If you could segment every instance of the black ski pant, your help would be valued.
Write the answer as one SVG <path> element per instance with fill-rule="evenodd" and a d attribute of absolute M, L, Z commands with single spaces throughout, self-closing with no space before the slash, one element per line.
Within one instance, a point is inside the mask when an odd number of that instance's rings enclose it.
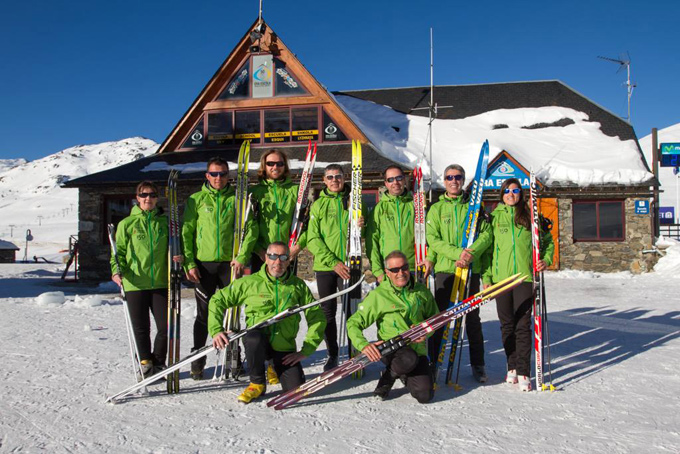
<path fill-rule="evenodd" d="M 406 387 L 412 396 L 420 403 L 428 403 L 434 398 L 434 392 L 432 378 L 427 357 L 418 355 L 411 347 L 407 346 L 400 349 L 393 353 L 382 358 L 381 360 L 389 369 L 394 377 L 406 377 Z"/>
<path fill-rule="evenodd" d="M 193 330 L 194 345 L 192 351 L 205 346 L 208 335 L 207 321 L 208 317 L 208 307 L 209 301 L 216 291 L 218 287 L 223 288 L 229 284 L 231 276 L 230 262 L 202 262 L 196 259 L 196 264 L 201 277 L 195 287 L 195 296 L 197 308 L 197 315 L 194 323 Z"/>
<path fill-rule="evenodd" d="M 338 301 L 337 298 L 321 303 L 321 308 L 326 318 L 327 323 L 324 334 L 324 338 L 326 343 L 328 356 L 333 357 L 337 357 L 339 352 L 338 341 L 338 329 L 336 321 L 336 317 L 338 305 Z M 321 299 L 335 293 L 341 289 L 343 284 L 343 279 L 339 277 L 337 273 L 333 271 L 317 271 L 316 275 L 318 292 Z M 344 327 L 339 328 L 344 330 Z"/>
<path fill-rule="evenodd" d="M 477 309 L 466 314 L 465 321 L 465 329 L 469 344 L 470 364 L 473 366 L 485 366 L 484 353 L 484 341 L 479 309 Z M 450 304 L 451 293 L 455 277 L 455 274 L 445 273 L 437 273 L 435 277 L 435 300 L 440 311 L 446 310 Z M 439 354 L 443 335 L 444 327 L 439 329 L 429 338 L 428 345 L 429 358 L 432 362 L 436 362 Z M 469 296 L 478 293 L 480 288 L 480 274 L 471 274 L 469 278 Z"/>
<path fill-rule="evenodd" d="M 501 329 L 502 343 L 506 354 L 508 370 L 516 370 L 518 375 L 530 376 L 531 368 L 531 353 L 533 342 L 533 337 L 531 320 L 533 296 L 532 283 L 525 282 L 511 290 L 496 297 L 496 305 Z"/>
<path fill-rule="evenodd" d="M 305 379 L 304 373 L 300 362 L 292 366 L 283 364 L 283 358 L 292 352 L 280 352 L 273 350 L 269 341 L 267 333 L 263 330 L 250 330 L 242 339 L 245 348 L 245 352 L 250 376 L 250 382 L 256 384 L 266 384 L 266 360 L 273 361 L 274 368 L 279 378 L 282 388 L 284 392 L 297 387 L 304 383 Z"/>
<path fill-rule="evenodd" d="M 126 293 L 129 312 L 136 344 L 139 352 L 140 360 L 152 360 L 154 365 L 159 366 L 165 365 L 167 354 L 168 332 L 167 326 L 168 318 L 168 289 L 155 289 L 153 290 L 130 291 Z M 154 316 L 157 332 L 153 344 L 153 353 L 151 347 L 150 332 L 150 313 Z"/>

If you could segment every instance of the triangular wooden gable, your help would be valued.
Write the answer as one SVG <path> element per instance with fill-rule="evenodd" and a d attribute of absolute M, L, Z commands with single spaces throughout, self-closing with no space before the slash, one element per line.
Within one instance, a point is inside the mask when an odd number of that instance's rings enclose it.
<path fill-rule="evenodd" d="M 347 115 L 328 92 L 311 74 L 267 24 L 255 21 L 226 59 L 161 145 L 157 153 L 163 153 L 186 149 L 186 144 L 192 142 L 199 143 L 206 138 L 200 130 L 207 131 L 207 112 L 244 111 L 250 110 L 254 113 L 259 109 L 314 106 L 321 106 L 321 120 L 318 126 L 320 137 L 335 128 L 342 132 L 341 139 L 335 139 L 334 143 L 356 139 L 368 144 L 366 136 Z M 262 97 L 257 98 L 250 95 L 239 99 L 226 93 L 230 85 L 233 91 L 240 72 L 252 58 L 269 55 L 285 65 L 285 71 L 278 76 L 287 79 L 286 73 L 290 73 L 302 87 L 282 96 Z M 251 32 L 262 25 L 266 27 L 260 39 L 252 41 Z M 235 139 L 223 148 L 238 147 Z M 216 148 L 201 145 L 192 149 Z M 211 122 L 221 121 L 216 117 L 211 115 Z M 281 145 L 296 145 L 291 141 Z M 252 145 L 258 146 L 257 140 Z M 253 74 L 256 70 L 251 68 Z"/>
<path fill-rule="evenodd" d="M 514 173 L 505 175 L 501 167 L 505 163 L 509 163 L 518 171 L 524 174 L 526 176 L 518 178 L 522 184 L 523 187 L 528 188 L 529 186 L 529 181 L 530 171 L 510 154 L 503 149 L 487 166 L 486 184 L 485 188 L 488 190 L 498 190 L 500 187 L 500 181 L 514 177 L 518 177 Z M 537 178 L 537 185 L 541 188 L 543 187 L 543 183 Z"/>

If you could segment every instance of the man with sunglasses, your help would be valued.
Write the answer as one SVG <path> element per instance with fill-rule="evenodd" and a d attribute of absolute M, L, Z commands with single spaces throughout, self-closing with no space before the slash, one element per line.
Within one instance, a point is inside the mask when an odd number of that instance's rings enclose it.
<path fill-rule="evenodd" d="M 210 300 L 209 313 L 209 330 L 216 348 L 223 348 L 229 343 L 222 322 L 226 309 L 243 305 L 245 309 L 246 325 L 252 326 L 277 314 L 293 306 L 307 304 L 315 300 L 304 281 L 292 274 L 289 266 L 291 257 L 287 243 L 276 242 L 269 245 L 265 254 L 265 265 L 256 273 L 242 278 L 232 283 L 227 287 L 218 291 Z M 295 388 L 305 382 L 305 378 L 300 361 L 312 354 L 321 342 L 326 323 L 324 314 L 317 305 L 304 311 L 308 330 L 301 349 L 297 351 L 296 340 L 301 319 L 298 313 L 266 328 L 251 331 L 243 338 L 250 374 L 250 384 L 237 399 L 243 403 L 248 403 L 264 394 L 266 387 L 266 373 L 265 360 L 271 359 L 284 391 Z"/>
<path fill-rule="evenodd" d="M 427 228 L 426 232 L 428 245 L 428 268 L 434 267 L 435 275 L 435 297 L 439 310 L 443 311 L 449 306 L 456 268 L 472 267 L 472 273 L 469 279 L 469 294 L 478 293 L 480 286 L 480 276 L 483 261 L 474 250 L 462 248 L 466 225 L 466 219 L 469 202 L 469 194 L 464 194 L 465 171 L 459 164 L 453 164 L 446 167 L 444 174 L 444 184 L 446 191 L 430 208 L 427 214 Z M 476 381 L 483 383 L 487 381 L 484 356 L 484 341 L 479 313 L 478 309 L 467 314 L 465 318 L 465 330 L 468 337 L 471 367 L 473 376 Z M 433 370 L 438 357 L 444 327 L 435 332 L 429 341 L 429 352 Z M 478 232 L 488 231 L 489 226 L 484 217 L 480 216 L 478 223 Z"/>
<path fill-rule="evenodd" d="M 324 171 L 324 183 L 326 187 L 311 206 L 307 240 L 307 247 L 314 257 L 313 269 L 316 275 L 319 297 L 323 298 L 332 294 L 342 287 L 342 281 L 350 279 L 350 270 L 346 264 L 348 239 L 347 240 L 349 217 L 348 206 L 350 190 L 350 186 L 345 184 L 344 172 L 341 166 L 337 164 L 329 164 Z M 328 357 L 324 367 L 324 371 L 334 368 L 338 363 L 338 346 L 336 316 L 338 303 L 337 299 L 322 303 L 322 309 L 326 317 L 326 328 L 324 337 L 327 347 Z M 359 226 L 363 228 L 363 216 L 359 221 Z"/>
<path fill-rule="evenodd" d="M 386 277 L 376 289 L 370 292 L 360 304 L 357 311 L 347 320 L 347 332 L 352 344 L 372 361 L 381 360 L 388 368 L 383 372 L 373 395 L 382 400 L 386 399 L 397 377 L 404 380 L 407 388 L 413 397 L 421 403 L 426 403 L 432 400 L 434 393 L 427 355 L 427 343 L 425 337 L 383 358 L 377 348 L 378 345 L 404 332 L 413 326 L 438 313 L 436 304 L 430 292 L 425 285 L 415 282 L 411 277 L 408 259 L 405 254 L 397 250 L 388 254 L 384 263 Z M 378 342 L 368 343 L 362 332 L 375 323 L 378 330 Z"/>
<path fill-rule="evenodd" d="M 411 269 L 424 264 L 415 264 L 414 208 L 412 193 L 407 188 L 407 181 L 402 168 L 396 165 L 390 165 L 384 172 L 384 182 L 387 190 L 383 195 L 368 219 L 366 235 L 366 251 L 370 261 L 372 272 L 381 283 L 384 277 L 383 266 L 386 255 L 395 250 L 402 251 L 406 256 Z"/>
<path fill-rule="evenodd" d="M 257 226 L 254 221 L 248 219 L 242 247 L 237 257 L 232 257 L 233 251 L 235 204 L 235 189 L 229 185 L 227 162 L 218 156 L 208 160 L 205 182 L 200 190 L 189 197 L 185 203 L 182 233 L 185 259 L 184 266 L 188 280 L 195 283 L 195 296 L 197 307 L 197 314 L 193 329 L 193 351 L 205 346 L 208 334 L 207 322 L 208 314 L 208 302 L 218 287 L 223 288 L 229 284 L 232 268 L 237 278 L 241 275 L 253 249 L 258 235 Z M 191 370 L 192 377 L 197 380 L 202 378 L 206 360 L 204 357 L 192 363 Z"/>

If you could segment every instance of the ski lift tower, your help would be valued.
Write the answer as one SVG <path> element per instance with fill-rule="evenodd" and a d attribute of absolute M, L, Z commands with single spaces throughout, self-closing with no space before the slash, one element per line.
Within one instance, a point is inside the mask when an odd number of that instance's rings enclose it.
<path fill-rule="evenodd" d="M 631 60 L 630 56 L 628 52 L 626 52 L 626 56 L 618 59 L 601 56 L 597 58 L 616 63 L 620 66 L 616 73 L 618 73 L 625 68 L 627 71 L 627 79 L 626 83 L 627 91 L 627 120 L 629 124 L 632 124 L 631 113 L 631 100 L 634 88 L 637 87 L 635 83 L 631 81 Z"/>

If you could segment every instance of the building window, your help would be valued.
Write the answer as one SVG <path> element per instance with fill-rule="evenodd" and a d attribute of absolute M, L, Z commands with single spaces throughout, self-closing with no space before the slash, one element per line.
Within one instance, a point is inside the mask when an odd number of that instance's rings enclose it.
<path fill-rule="evenodd" d="M 181 148 L 186 149 L 192 149 L 201 148 L 204 144 L 204 121 L 202 117 L 195 127 L 189 134 Z"/>
<path fill-rule="evenodd" d="M 117 228 L 119 222 L 126 217 L 130 215 L 131 210 L 136 201 L 135 194 L 129 194 L 125 195 L 111 195 L 105 196 L 104 203 L 104 217 L 105 221 L 102 225 L 102 244 L 108 244 L 109 242 L 108 238 L 107 225 L 112 223 Z"/>
<path fill-rule="evenodd" d="M 232 144 L 234 139 L 233 128 L 232 112 L 220 112 L 207 114 L 208 120 L 207 142 L 208 146 L 220 146 Z"/>
<path fill-rule="evenodd" d="M 625 213 L 623 201 L 573 201 L 573 235 L 574 241 L 623 241 L 625 238 Z"/>
<path fill-rule="evenodd" d="M 239 70 L 228 84 L 223 92 L 219 95 L 218 99 L 223 100 L 229 100 L 249 98 L 250 96 L 249 69 L 249 59 Z"/>
<path fill-rule="evenodd" d="M 325 142 L 346 141 L 347 139 L 346 135 L 324 110 L 323 115 L 323 141 Z"/>
<path fill-rule="evenodd" d="M 313 107 L 311 108 L 300 108 L 292 109 L 292 141 L 314 141 L 318 140 L 319 128 L 318 107 Z"/>
<path fill-rule="evenodd" d="M 282 143 L 290 141 L 290 110 L 286 108 L 281 110 L 264 110 L 264 139 L 265 143 Z"/>
<path fill-rule="evenodd" d="M 254 142 L 260 142 L 261 132 L 260 125 L 261 127 L 260 111 L 246 111 L 238 112 L 235 112 L 235 135 L 236 143 L 239 144 L 246 140 L 251 140 Z"/>
<path fill-rule="evenodd" d="M 298 80 L 286 67 L 284 63 L 280 60 L 275 58 L 274 60 L 276 77 L 275 80 L 275 96 L 305 96 L 307 93 Z"/>

